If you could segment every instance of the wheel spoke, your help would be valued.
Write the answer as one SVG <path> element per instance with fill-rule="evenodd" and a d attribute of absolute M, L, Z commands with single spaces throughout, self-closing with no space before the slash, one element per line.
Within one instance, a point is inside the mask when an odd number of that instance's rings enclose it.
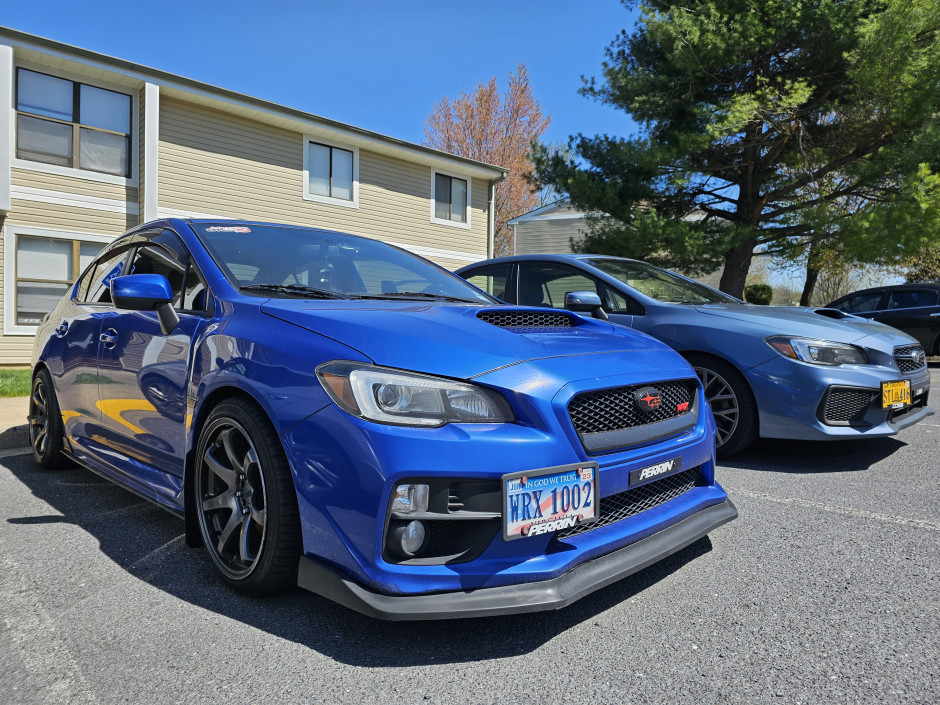
<path fill-rule="evenodd" d="M 36 435 L 33 442 L 33 446 L 35 450 L 38 455 L 42 455 L 45 449 L 45 445 L 47 434 L 45 428 L 42 428 Z"/>
<path fill-rule="evenodd" d="M 204 458 L 206 464 L 212 472 L 224 482 L 228 488 L 233 489 L 235 486 L 237 478 L 237 472 L 224 466 L 213 457 L 211 446 L 206 452 Z"/>
<path fill-rule="evenodd" d="M 216 549 L 218 553 L 223 559 L 227 558 L 225 549 L 235 531 L 242 523 L 242 515 L 237 512 L 233 511 L 230 516 L 225 526 L 221 532 L 218 540 Z"/>
<path fill-rule="evenodd" d="M 253 505 L 250 510 L 250 516 L 252 520 L 259 525 L 259 527 L 263 530 L 266 520 L 266 508 L 257 509 Z"/>
<path fill-rule="evenodd" d="M 237 430 L 234 428 L 228 428 L 220 434 L 219 439 L 222 443 L 226 455 L 229 461 L 231 466 L 235 471 L 243 474 L 245 469 L 242 461 L 238 456 L 238 454 L 234 446 L 233 435 Z"/>
<path fill-rule="evenodd" d="M 229 509 L 235 512 L 235 490 L 231 488 L 219 494 L 202 500 L 202 507 L 205 512 L 215 511 L 221 509 Z"/>
<path fill-rule="evenodd" d="M 241 531 L 239 539 L 239 557 L 244 563 L 252 563 L 256 557 L 251 551 L 249 544 L 251 534 L 250 527 L 250 521 L 249 516 L 243 514 L 243 520 L 241 523 Z"/>

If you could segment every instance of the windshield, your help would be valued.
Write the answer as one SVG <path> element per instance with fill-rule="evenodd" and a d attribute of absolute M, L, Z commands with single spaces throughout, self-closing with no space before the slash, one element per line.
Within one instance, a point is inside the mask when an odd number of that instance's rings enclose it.
<path fill-rule="evenodd" d="M 491 299 L 459 278 L 432 264 L 400 249 L 369 238 L 297 227 L 219 222 L 221 223 L 189 223 L 231 282 L 246 292 L 267 296 L 288 296 L 318 298 L 428 299 L 492 303 Z"/>
<path fill-rule="evenodd" d="M 639 261 L 599 258 L 586 260 L 593 266 L 616 278 L 645 295 L 661 302 L 687 304 L 726 303 L 740 303 L 739 300 L 702 284 L 673 273 Z"/>

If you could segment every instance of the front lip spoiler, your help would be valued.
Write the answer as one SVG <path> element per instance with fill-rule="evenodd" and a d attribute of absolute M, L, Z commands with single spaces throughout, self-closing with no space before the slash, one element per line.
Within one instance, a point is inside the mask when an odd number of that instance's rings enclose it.
<path fill-rule="evenodd" d="M 582 564 L 555 578 L 536 582 L 452 592 L 417 595 L 387 595 L 374 592 L 320 564 L 306 557 L 300 559 L 298 577 L 299 586 L 370 617 L 387 620 L 425 620 L 482 617 L 560 609 L 599 589 L 637 572 L 665 558 L 698 540 L 714 529 L 737 518 L 739 512 L 729 498 L 720 503 L 710 506 L 659 532 L 632 544 Z"/>

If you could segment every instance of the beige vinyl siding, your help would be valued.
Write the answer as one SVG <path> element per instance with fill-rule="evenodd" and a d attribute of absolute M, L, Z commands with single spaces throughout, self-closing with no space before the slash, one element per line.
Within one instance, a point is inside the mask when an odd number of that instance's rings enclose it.
<path fill-rule="evenodd" d="M 159 204 L 161 208 L 239 218 L 309 225 L 359 234 L 404 244 L 461 252 L 483 259 L 486 254 L 487 226 L 487 183 L 478 179 L 471 182 L 471 229 L 431 224 L 431 169 L 427 166 L 411 163 L 361 149 L 359 153 L 359 208 L 352 208 L 303 200 L 303 135 L 171 99 L 161 100 Z M 452 268 L 467 263 L 461 260 L 444 259 L 443 255 L 430 258 Z M 341 139 L 330 140 L 341 146 Z"/>
<path fill-rule="evenodd" d="M 584 218 L 572 218 L 570 219 L 540 220 L 535 219 L 515 224 L 515 254 L 566 253 L 570 252 L 570 238 L 580 239 L 590 230 Z"/>
<path fill-rule="evenodd" d="M 120 235 L 129 228 L 137 224 L 138 216 L 78 207 L 24 200 L 12 198 L 12 208 L 5 226 L 19 225 L 71 232 Z"/>
<path fill-rule="evenodd" d="M 8 336 L 2 335 L 4 310 L 4 287 L 0 285 L 0 366 L 28 364 L 30 361 L 34 336 Z M 3 222 L 3 227 L 0 231 L 0 280 L 2 282 L 4 257 L 4 237 L 5 229 L 10 226 L 9 221 Z M 12 271 L 10 276 L 16 276 Z"/>
<path fill-rule="evenodd" d="M 134 203 L 138 202 L 138 188 L 116 184 L 106 183 L 68 176 L 14 167 L 11 171 L 11 181 L 13 186 L 20 186 L 41 189 L 66 194 L 104 198 Z"/>

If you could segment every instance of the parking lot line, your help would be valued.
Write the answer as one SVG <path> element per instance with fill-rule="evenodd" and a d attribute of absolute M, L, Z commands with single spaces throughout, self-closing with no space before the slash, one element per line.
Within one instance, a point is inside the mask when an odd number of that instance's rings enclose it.
<path fill-rule="evenodd" d="M 940 531 L 940 523 L 882 514 L 863 510 L 837 506 L 795 498 L 782 497 L 753 491 L 735 488 L 724 481 L 722 484 L 733 500 L 736 495 L 766 500 L 777 503 L 795 505 L 833 513 L 861 518 L 893 523 L 905 526 L 935 531 Z"/>

